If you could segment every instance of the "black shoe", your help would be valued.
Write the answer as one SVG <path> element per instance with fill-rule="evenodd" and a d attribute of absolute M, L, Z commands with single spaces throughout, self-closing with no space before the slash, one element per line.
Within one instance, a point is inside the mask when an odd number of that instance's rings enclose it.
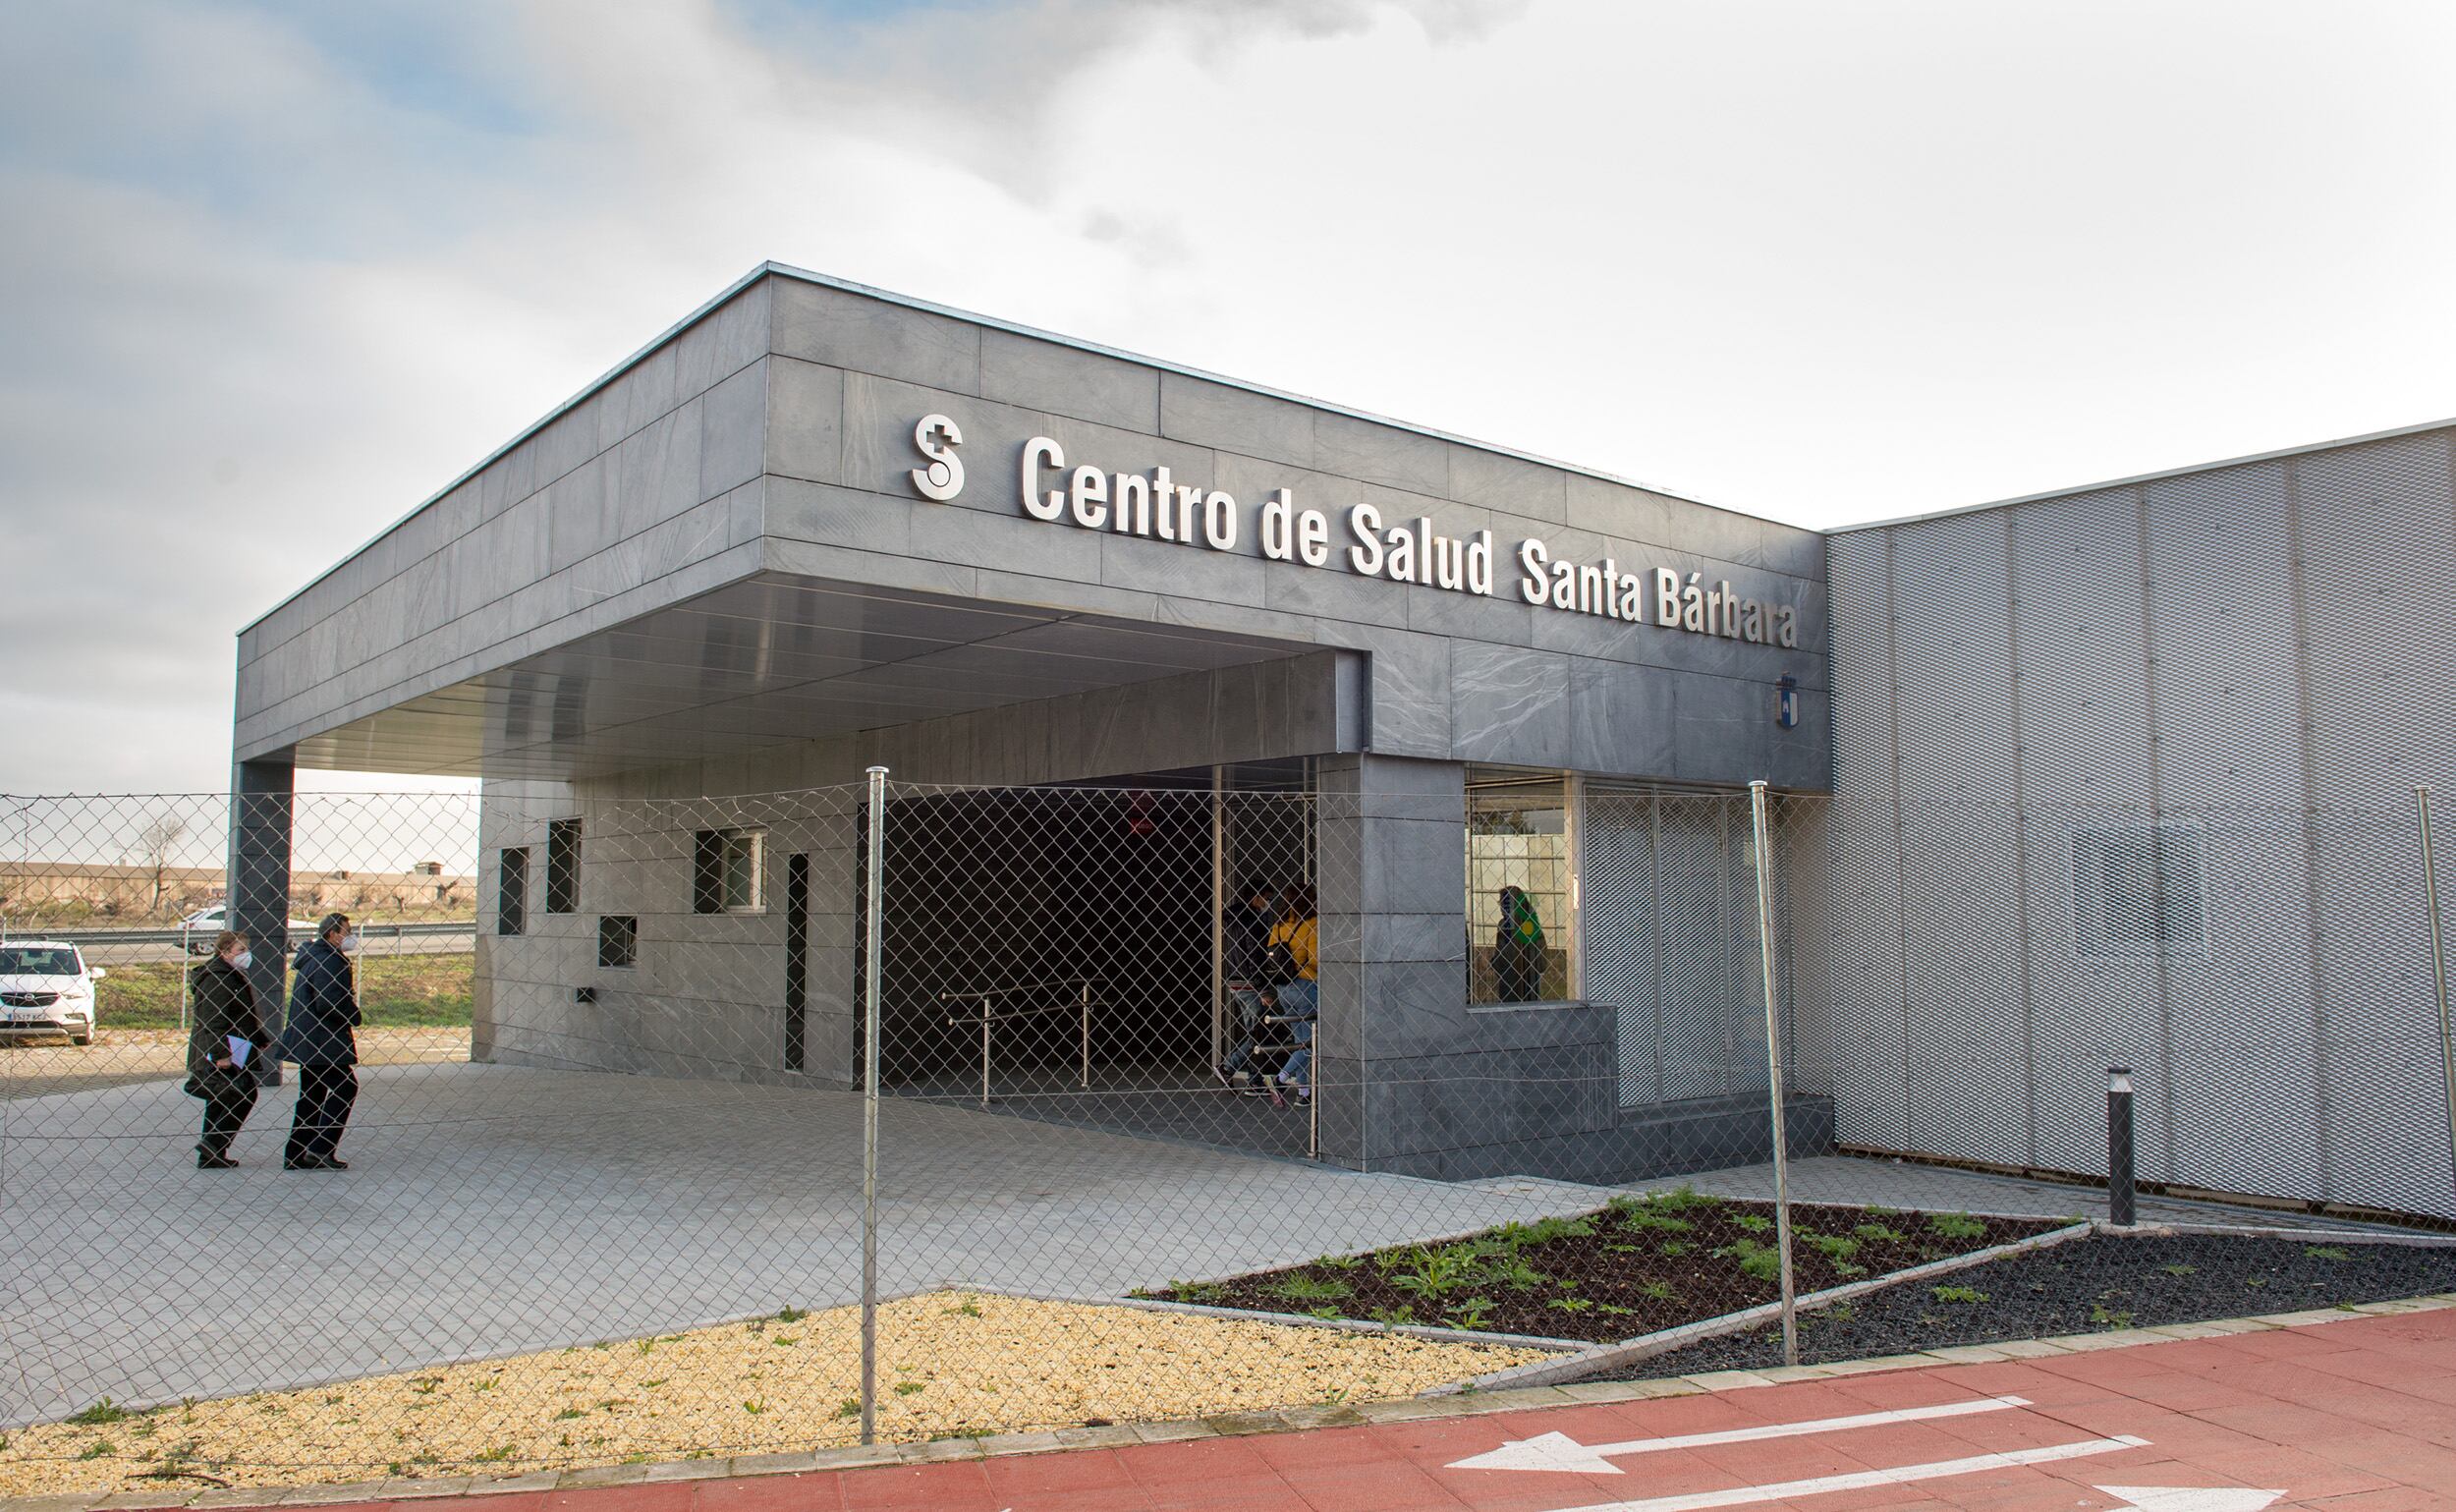
<path fill-rule="evenodd" d="M 319 1156 L 309 1155 L 284 1158 L 283 1167 L 285 1171 L 307 1171 L 342 1168 L 338 1163 Z"/>
<path fill-rule="evenodd" d="M 1214 1074 L 1223 1087 L 1233 1090 L 1236 1086 L 1236 1077 L 1223 1065 L 1215 1065 L 1213 1068 Z"/>
<path fill-rule="evenodd" d="M 197 1169 L 213 1170 L 238 1168 L 240 1163 L 224 1154 L 210 1152 L 199 1147 L 197 1150 Z"/>
<path fill-rule="evenodd" d="M 350 1169 L 348 1162 L 336 1156 L 326 1156 L 321 1158 L 321 1168 L 339 1171 Z"/>

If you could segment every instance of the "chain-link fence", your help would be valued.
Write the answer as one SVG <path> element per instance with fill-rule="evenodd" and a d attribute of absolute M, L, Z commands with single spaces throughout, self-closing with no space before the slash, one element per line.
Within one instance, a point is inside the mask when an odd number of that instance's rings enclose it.
<path fill-rule="evenodd" d="M 1794 1155 L 1855 1148 L 2086 1176 L 2102 1172 L 2105 1068 L 2141 1071 L 2142 1178 L 2154 1183 L 2450 1216 L 2448 1132 L 2412 816 L 1881 809 L 1775 798 L 1760 850 L 1749 797 L 1478 771 L 1445 792 L 1356 793 L 1307 774 L 1221 775 L 1066 788 L 855 787 L 724 799 L 494 783 L 481 795 L 146 798 L 9 799 L 0 813 L 0 1491 L 463 1476 L 1184 1416 L 1402 1395 L 1774 1297 L 1788 1213 L 1731 1201 L 1711 1225 L 1683 1199 L 1627 1197 L 1765 1163 L 1775 1080 Z M 1824 1221 L 1803 1207 L 1802 1290 L 1995 1236 L 1984 1222 Z M 236 830 L 247 970 L 218 966 L 224 851 Z M 345 961 L 315 940 L 336 912 L 356 941 Z"/>

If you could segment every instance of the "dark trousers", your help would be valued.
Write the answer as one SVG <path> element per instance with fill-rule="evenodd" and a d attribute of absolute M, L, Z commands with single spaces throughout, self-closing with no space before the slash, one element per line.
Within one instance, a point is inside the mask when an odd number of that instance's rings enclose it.
<path fill-rule="evenodd" d="M 217 1072 L 202 1079 L 198 1083 L 206 1089 L 199 1144 L 200 1152 L 213 1156 L 224 1156 L 233 1138 L 251 1111 L 257 1096 L 257 1084 L 251 1070 L 234 1074 Z"/>
<path fill-rule="evenodd" d="M 355 1066 L 304 1064 L 299 1067 L 300 1083 L 291 1134 L 285 1149 L 285 1161 L 331 1157 L 347 1124 L 359 1089 Z"/>

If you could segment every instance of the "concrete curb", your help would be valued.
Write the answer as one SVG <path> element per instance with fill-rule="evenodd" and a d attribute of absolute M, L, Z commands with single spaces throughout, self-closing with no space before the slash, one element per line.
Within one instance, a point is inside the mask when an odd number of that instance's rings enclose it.
<path fill-rule="evenodd" d="M 537 1472 L 512 1478 L 389 1481 L 305 1486 L 62 1494 L 0 1499 L 0 1512 L 134 1512 L 138 1509 L 320 1507 L 378 1501 L 465 1497 L 715 1479 L 732 1479 L 989 1458 L 1495 1414 L 1556 1407 L 1687 1396 L 1901 1370 L 2032 1359 L 2239 1333 L 2320 1325 L 2360 1316 L 2394 1316 L 2456 1309 L 2456 1292 L 2338 1308 L 2066 1336 L 1761 1371 L 1728 1371 L 1635 1382 L 1587 1382 L 1427 1396 L 1353 1406 L 1301 1407 L 1184 1421 L 1023 1431 L 989 1437 Z"/>

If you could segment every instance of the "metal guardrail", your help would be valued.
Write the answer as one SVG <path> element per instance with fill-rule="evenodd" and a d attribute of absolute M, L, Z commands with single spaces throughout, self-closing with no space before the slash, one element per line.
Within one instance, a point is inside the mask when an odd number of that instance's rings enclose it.
<path fill-rule="evenodd" d="M 939 1003 L 974 1001 L 980 1003 L 979 1018 L 959 1018 L 950 1014 L 947 1021 L 950 1027 L 969 1027 L 977 1023 L 980 1029 L 982 1061 L 980 1106 L 985 1109 L 990 1105 L 992 1027 L 996 1024 L 1060 1013 L 1073 1006 L 1080 1014 L 1080 1087 L 1089 1090 L 1089 1034 L 1090 990 L 1095 979 L 1078 978 L 991 988 L 939 993 Z M 988 1008 L 989 998 L 1056 989 L 1073 988 L 1078 991 L 1079 1002 L 994 1014 Z"/>
<path fill-rule="evenodd" d="M 80 945 L 146 945 L 179 944 L 195 937 L 209 938 L 219 930 L 170 928 L 134 930 L 57 930 L 11 925 L 8 934 L 21 938 L 39 938 Z M 380 924 L 360 924 L 359 931 L 365 940 L 474 934 L 476 927 L 474 920 Z"/>

